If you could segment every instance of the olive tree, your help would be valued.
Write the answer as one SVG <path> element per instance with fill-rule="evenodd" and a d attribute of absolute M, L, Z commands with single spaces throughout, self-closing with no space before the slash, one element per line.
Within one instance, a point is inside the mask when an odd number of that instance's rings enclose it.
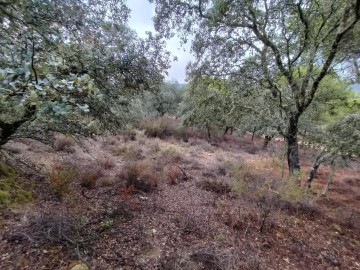
<path fill-rule="evenodd" d="M 192 49 L 196 59 L 188 68 L 190 79 L 199 76 L 212 76 L 218 78 L 224 78 L 247 82 L 248 85 L 254 84 L 270 91 L 277 104 L 277 109 L 282 116 L 286 125 L 277 127 L 278 132 L 287 140 L 287 157 L 290 174 L 300 170 L 298 146 L 298 127 L 300 118 L 310 105 L 324 77 L 341 62 L 343 58 L 336 58 L 337 54 L 344 45 L 344 37 L 352 31 L 360 19 L 360 0 L 345 1 L 341 0 L 324 1 L 320 0 L 296 0 L 284 1 L 250 0 L 244 1 L 222 0 L 171 0 L 167 1 L 151 0 L 156 3 L 156 12 L 155 23 L 156 29 L 166 37 L 170 37 L 177 31 L 185 42 L 191 34 L 193 38 Z M 285 81 L 280 83 L 283 77 Z"/>

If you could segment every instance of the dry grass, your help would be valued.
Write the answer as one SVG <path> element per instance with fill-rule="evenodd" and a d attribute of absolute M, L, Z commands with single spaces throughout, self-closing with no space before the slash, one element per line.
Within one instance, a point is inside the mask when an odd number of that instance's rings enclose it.
<path fill-rule="evenodd" d="M 107 170 L 112 168 L 115 167 L 115 163 L 113 159 L 111 157 L 105 156 L 101 158 L 100 157 L 99 163 L 102 168 Z"/>
<path fill-rule="evenodd" d="M 30 244 L 35 247 L 41 245 L 43 249 L 49 246 L 61 245 L 61 246 L 70 248 L 77 251 L 88 249 L 91 240 L 94 239 L 94 235 L 89 235 L 83 228 L 86 224 L 66 214 L 60 213 L 41 213 L 26 217 L 26 222 L 13 233 L 5 236 L 5 237 L 9 242 L 14 241 L 29 241 Z"/>
<path fill-rule="evenodd" d="M 98 164 L 94 163 L 91 163 L 84 166 L 83 166 L 78 170 L 77 179 L 79 182 L 81 187 L 83 187 L 89 189 L 95 188 L 96 185 L 103 175 L 103 173 L 102 169 Z"/>
<path fill-rule="evenodd" d="M 72 167 L 67 165 L 61 164 L 54 164 L 48 177 L 49 179 L 50 184 L 55 194 L 60 198 L 62 198 L 72 191 L 70 186 L 71 184 L 75 179 L 77 174 L 77 171 Z"/>
<path fill-rule="evenodd" d="M 226 194 L 231 192 L 231 188 L 230 185 L 220 180 L 204 180 L 198 184 L 200 188 L 204 189 L 204 190 L 208 191 L 221 195 Z"/>
<path fill-rule="evenodd" d="M 150 192 L 155 190 L 158 186 L 160 179 L 161 181 L 161 176 L 157 170 L 156 170 L 152 164 L 146 161 L 140 161 L 136 162 L 129 162 L 118 175 L 119 179 L 125 180 L 125 184 L 127 188 L 129 187 L 133 187 L 134 191 Z"/>
<path fill-rule="evenodd" d="M 74 153 L 75 151 L 75 147 L 74 149 L 75 144 L 74 140 L 71 138 L 64 135 L 60 135 L 56 137 L 54 145 L 54 149 L 57 151 L 60 151 L 68 153 Z"/>

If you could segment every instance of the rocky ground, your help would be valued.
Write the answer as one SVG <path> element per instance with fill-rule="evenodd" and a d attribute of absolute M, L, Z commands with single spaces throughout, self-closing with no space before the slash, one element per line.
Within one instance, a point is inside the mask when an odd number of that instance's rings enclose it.
<path fill-rule="evenodd" d="M 358 161 L 351 162 L 352 167 L 338 169 L 327 196 L 319 196 L 331 170 L 325 166 L 320 169 L 311 192 L 307 192 L 288 186 L 287 171 L 282 167 L 284 148 L 281 142 L 272 142 L 266 151 L 261 150 L 262 138 L 251 141 L 251 136 L 228 136 L 214 146 L 199 138 L 191 138 L 185 142 L 169 138 L 162 140 L 155 138 L 148 138 L 139 130 L 135 134 L 126 134 L 82 140 L 80 145 L 75 144 L 69 139 L 59 135 L 54 149 L 37 142 L 23 139 L 11 143 L 7 147 L 13 158 L 21 158 L 19 165 L 26 174 L 16 180 L 25 189 L 31 191 L 33 197 L 24 204 L 13 204 L 1 208 L 0 225 L 0 269 L 226 269 L 360 269 L 360 166 Z M 314 151 L 302 150 L 302 156 L 304 173 L 312 165 Z"/>

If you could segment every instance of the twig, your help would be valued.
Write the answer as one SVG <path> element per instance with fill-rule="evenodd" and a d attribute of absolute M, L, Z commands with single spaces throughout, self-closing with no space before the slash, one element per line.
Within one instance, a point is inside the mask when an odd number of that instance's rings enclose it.
<path fill-rule="evenodd" d="M 184 180 L 188 180 L 189 179 L 187 175 L 183 169 L 178 165 L 176 166 L 180 169 L 184 176 Z"/>
<path fill-rule="evenodd" d="M 91 199 L 91 197 L 88 197 L 85 193 L 85 189 L 82 189 L 81 194 L 83 196 L 87 199 Z"/>

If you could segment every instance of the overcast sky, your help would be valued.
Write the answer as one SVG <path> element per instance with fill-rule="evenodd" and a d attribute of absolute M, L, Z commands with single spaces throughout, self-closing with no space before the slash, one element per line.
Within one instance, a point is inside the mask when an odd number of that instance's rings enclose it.
<path fill-rule="evenodd" d="M 155 15 L 155 8 L 154 4 L 150 4 L 147 0 L 127 0 L 127 4 L 131 11 L 131 17 L 129 21 L 129 25 L 132 29 L 136 30 L 140 37 L 145 37 L 145 32 L 150 31 L 155 32 L 153 25 L 152 17 Z M 172 55 L 177 56 L 178 61 L 171 63 L 171 67 L 168 72 L 168 80 L 175 79 L 180 83 L 184 83 L 186 77 L 185 73 L 185 69 L 186 65 L 192 58 L 189 52 L 189 44 L 186 49 L 180 47 L 180 42 L 178 38 L 174 38 L 167 42 L 167 50 L 171 52 Z"/>

